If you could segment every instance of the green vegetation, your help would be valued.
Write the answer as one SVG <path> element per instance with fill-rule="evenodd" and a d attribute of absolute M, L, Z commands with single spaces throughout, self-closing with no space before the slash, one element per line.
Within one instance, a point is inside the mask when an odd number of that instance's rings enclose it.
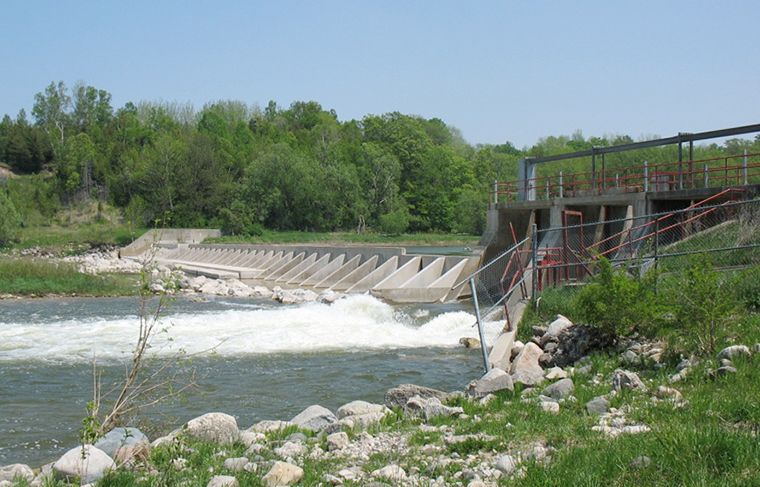
<path fill-rule="evenodd" d="M 360 234 L 353 232 L 316 232 L 278 231 L 264 230 L 260 236 L 229 236 L 207 239 L 205 243 L 216 243 L 239 244 L 248 243 L 255 244 L 278 243 L 311 243 L 335 245 L 357 245 L 366 244 L 396 246 L 473 246 L 477 244 L 479 237 L 467 235 L 435 234 L 420 233 L 416 234 L 392 235 L 381 235 L 372 233 Z"/>
<path fill-rule="evenodd" d="M 0 259 L 0 294 L 29 295 L 72 294 L 95 296 L 130 295 L 137 293 L 137 281 L 133 276 L 115 275 L 97 276 L 78 272 L 76 266 L 72 264 L 60 263 L 23 258 L 17 259 Z"/>
<path fill-rule="evenodd" d="M 240 101 L 219 101 L 207 104 L 197 111 L 188 105 L 159 102 L 128 103 L 118 109 L 111 105 L 111 93 L 79 82 L 71 88 L 58 81 L 35 95 L 31 121 L 23 110 L 13 119 L 7 114 L 0 123 L 0 164 L 23 177 L 0 176 L 0 188 L 8 194 L 26 227 L 55 224 L 59 209 L 94 201 L 117 210 L 129 228 L 143 228 L 170 214 L 169 227 L 221 227 L 228 235 L 261 235 L 265 230 L 315 232 L 351 231 L 396 235 L 408 232 L 461 233 L 477 235 L 484 233 L 487 193 L 494 181 L 516 180 L 517 161 L 526 156 L 544 156 L 633 142 L 627 135 L 585 137 L 580 133 L 543 138 L 533 146 L 519 150 L 510 143 L 470 146 L 456 129 L 437 118 L 430 119 L 393 112 L 380 115 L 368 114 L 360 120 L 340 121 L 337 114 L 314 101 L 296 101 L 286 108 L 271 102 L 263 109 Z M 641 153 L 610 154 L 606 159 L 608 169 L 639 164 L 645 159 L 652 165 L 676 160 L 675 147 L 650 148 Z M 745 150 L 760 153 L 760 140 L 731 139 L 722 146 L 695 146 L 695 159 L 736 155 Z M 589 160 L 540 165 L 540 175 L 588 171 Z"/>

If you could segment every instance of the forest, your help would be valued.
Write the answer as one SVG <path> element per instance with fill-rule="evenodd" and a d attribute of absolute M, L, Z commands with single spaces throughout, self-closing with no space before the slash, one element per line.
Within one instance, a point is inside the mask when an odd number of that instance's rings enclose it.
<path fill-rule="evenodd" d="M 142 228 L 158 220 L 175 227 L 221 227 L 227 234 L 252 235 L 263 229 L 313 231 L 483 233 L 489 187 L 494 180 L 507 181 L 517 178 L 517 161 L 526 156 L 543 156 L 634 142 L 627 134 L 584 138 L 583 133 L 546 137 L 521 150 L 509 143 L 469 145 L 459 130 L 439 119 L 393 112 L 379 115 L 369 114 L 358 120 L 340 121 L 338 114 L 314 101 L 295 101 L 285 109 L 271 100 L 265 108 L 241 101 L 226 100 L 207 103 L 198 111 L 190 104 L 142 101 L 114 109 L 110 92 L 78 82 L 70 88 L 62 81 L 54 82 L 35 95 L 31 117 L 22 110 L 14 118 L 6 114 L 0 123 L 0 165 L 24 178 L 6 178 L 0 173 L 0 212 L 24 225 L 49 225 L 60 208 L 91 201 L 121 209 L 126 222 Z M 752 140 L 732 139 L 721 144 L 695 146 L 695 160 L 737 154 L 744 150 L 760 153 L 760 136 Z M 607 167 L 641 164 L 642 157 L 652 164 L 676 160 L 676 147 L 647 149 L 645 154 L 625 153 L 610 155 Z M 563 161 L 561 166 L 541 167 L 540 171 L 583 171 L 587 161 Z"/>

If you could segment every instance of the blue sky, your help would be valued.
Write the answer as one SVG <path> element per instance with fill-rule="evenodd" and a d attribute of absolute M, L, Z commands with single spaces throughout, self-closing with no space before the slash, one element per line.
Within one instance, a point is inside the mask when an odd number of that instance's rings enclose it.
<path fill-rule="evenodd" d="M 459 129 L 470 144 L 511 142 L 520 148 L 534 144 L 540 137 L 582 131 L 586 137 L 625 133 L 634 139 L 760 123 L 760 2 L 600 1 L 296 1 L 63 1 L 1 0 L 0 13 L 0 114 L 15 116 L 22 107 L 30 113 L 34 95 L 55 80 L 71 86 L 79 80 L 112 93 L 114 108 L 139 100 L 191 102 L 198 110 L 207 102 L 230 98 L 265 107 L 270 99 L 287 108 L 293 101 L 315 100 L 344 120 L 393 111 L 438 118 Z"/>

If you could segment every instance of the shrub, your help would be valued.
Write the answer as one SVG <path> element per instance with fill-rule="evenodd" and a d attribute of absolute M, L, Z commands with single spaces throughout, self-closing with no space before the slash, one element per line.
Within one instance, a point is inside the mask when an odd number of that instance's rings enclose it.
<path fill-rule="evenodd" d="M 0 247 L 4 247 L 17 238 L 19 229 L 21 224 L 21 218 L 16 209 L 13 203 L 8 197 L 2 189 L 0 189 Z"/>
<path fill-rule="evenodd" d="M 679 277 L 669 283 L 669 292 L 667 297 L 676 321 L 676 333 L 690 351 L 706 354 L 713 353 L 719 340 L 726 332 L 725 327 L 729 318 L 738 309 L 734 294 L 728 290 L 728 280 L 712 268 L 712 262 L 707 255 L 690 258 L 690 264 Z"/>
<path fill-rule="evenodd" d="M 592 282 L 581 290 L 578 296 L 577 309 L 581 318 L 609 333 L 618 336 L 624 336 L 636 330 L 645 330 L 654 323 L 657 313 L 657 301 L 648 280 L 633 278 L 624 271 L 615 271 L 609 261 L 603 258 L 599 261 L 599 274 L 593 278 Z"/>
<path fill-rule="evenodd" d="M 409 226 L 409 214 L 407 209 L 400 209 L 380 216 L 380 228 L 383 233 L 394 235 L 398 235 L 404 233 Z"/>

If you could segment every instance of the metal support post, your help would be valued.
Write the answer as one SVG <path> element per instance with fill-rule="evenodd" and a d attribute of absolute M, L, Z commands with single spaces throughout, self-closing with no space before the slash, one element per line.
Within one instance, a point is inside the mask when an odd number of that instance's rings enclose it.
<path fill-rule="evenodd" d="M 484 365 L 487 374 L 490 370 L 490 366 L 488 360 L 488 356 L 484 336 L 483 326 L 479 306 L 474 278 L 470 278 L 469 282 L 472 295 L 478 328 Z"/>
<path fill-rule="evenodd" d="M 547 178 L 546 183 L 545 194 L 546 192 L 546 199 L 549 200 L 550 198 L 550 178 Z"/>
<path fill-rule="evenodd" d="M 493 189 L 493 195 L 494 193 L 493 199 L 493 203 L 497 204 L 498 202 L 498 180 L 494 180 Z"/>
<path fill-rule="evenodd" d="M 649 188 L 648 164 L 648 163 L 649 162 L 645 161 L 644 162 L 644 192 L 648 192 Z"/>
<path fill-rule="evenodd" d="M 559 198 L 563 198 L 564 197 L 563 184 L 563 175 L 561 171 L 559 173 Z M 746 175 L 745 178 L 746 180 Z"/>
<path fill-rule="evenodd" d="M 531 298 L 537 306 L 538 282 L 538 237 L 537 224 L 534 223 L 532 227 L 532 262 L 533 260 L 532 281 Z"/>
<path fill-rule="evenodd" d="M 619 175 L 617 172 L 615 175 L 615 188 L 619 188 Z"/>
<path fill-rule="evenodd" d="M 704 188 L 708 188 L 709 186 L 709 180 L 708 165 L 706 162 L 704 165 Z"/>
<path fill-rule="evenodd" d="M 747 152 L 746 148 L 743 152 L 743 184 L 746 185 L 748 184 L 748 163 L 747 156 Z"/>
<path fill-rule="evenodd" d="M 657 284 L 659 279 L 657 274 L 658 266 L 659 237 L 659 218 L 655 219 L 654 242 L 654 264 L 655 276 L 654 287 L 655 295 L 657 295 Z"/>

